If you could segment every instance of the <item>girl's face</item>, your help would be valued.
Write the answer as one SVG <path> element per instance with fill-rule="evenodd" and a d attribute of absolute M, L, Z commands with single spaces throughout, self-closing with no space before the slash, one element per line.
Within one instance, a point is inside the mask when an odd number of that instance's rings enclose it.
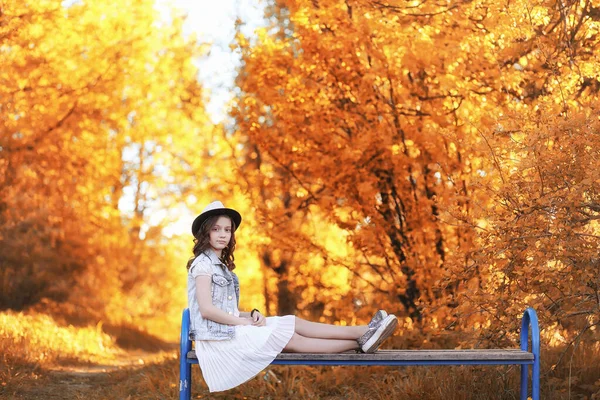
<path fill-rule="evenodd" d="M 232 225 L 231 221 L 228 217 L 224 216 L 220 216 L 210 231 L 210 235 L 209 241 L 210 245 L 216 253 L 220 256 L 222 251 L 229 243 L 231 239 L 232 233 Z"/>

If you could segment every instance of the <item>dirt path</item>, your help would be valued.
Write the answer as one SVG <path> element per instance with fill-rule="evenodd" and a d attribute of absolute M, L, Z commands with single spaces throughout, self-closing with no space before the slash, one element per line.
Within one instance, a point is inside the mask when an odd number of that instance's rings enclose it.
<path fill-rule="evenodd" d="M 97 400 L 95 399 L 156 399 L 173 398 L 175 394 L 177 378 L 177 365 L 176 354 L 172 352 L 152 353 L 132 351 L 106 364 L 97 364 L 65 363 L 59 366 L 38 370 L 31 374 L 31 379 L 23 380 L 19 386 L 11 393 L 6 393 L 7 397 L 0 395 L 2 399 L 75 399 Z"/>

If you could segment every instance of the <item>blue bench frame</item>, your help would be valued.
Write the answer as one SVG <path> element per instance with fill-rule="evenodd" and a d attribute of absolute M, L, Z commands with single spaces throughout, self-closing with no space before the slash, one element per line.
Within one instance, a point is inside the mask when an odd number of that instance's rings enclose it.
<path fill-rule="evenodd" d="M 520 336 L 520 350 L 531 353 L 532 357 L 526 360 L 522 357 L 495 359 L 487 359 L 463 357 L 459 359 L 438 358 L 420 359 L 375 359 L 366 354 L 355 355 L 350 359 L 345 359 L 331 355 L 313 355 L 312 359 L 304 357 L 300 358 L 281 355 L 273 361 L 271 365 L 373 365 L 396 366 L 427 365 L 521 365 L 521 381 L 520 400 L 527 400 L 528 390 L 529 365 L 532 365 L 532 400 L 540 400 L 540 346 L 539 327 L 537 315 L 533 308 L 529 308 L 523 313 Z M 180 343 L 180 373 L 179 396 L 180 400 L 191 400 L 192 364 L 198 364 L 198 360 L 194 357 L 187 357 L 192 350 L 192 342 L 190 338 L 190 316 L 188 308 L 183 310 Z M 470 350 L 456 350 L 455 353 L 462 353 L 468 356 Z M 529 332 L 531 332 L 531 350 L 529 350 Z M 395 352 L 391 351 L 383 354 L 391 354 Z"/>

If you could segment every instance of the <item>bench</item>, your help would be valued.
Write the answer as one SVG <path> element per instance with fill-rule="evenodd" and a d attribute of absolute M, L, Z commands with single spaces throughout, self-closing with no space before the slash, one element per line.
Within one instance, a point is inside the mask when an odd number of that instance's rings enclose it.
<path fill-rule="evenodd" d="M 340 366 L 355 365 L 400 366 L 433 365 L 521 365 L 521 381 L 520 396 L 521 400 L 527 400 L 528 396 L 529 365 L 532 365 L 532 400 L 540 400 L 540 350 L 539 327 L 536 313 L 533 308 L 529 308 L 523 313 L 520 337 L 520 349 L 470 349 L 448 350 L 380 350 L 372 354 L 350 353 L 327 354 L 283 353 L 276 357 L 271 365 L 301 365 Z M 199 364 L 196 355 L 192 348 L 189 329 L 190 325 L 189 309 L 183 310 L 180 346 L 180 400 L 191 400 L 192 364 Z M 529 334 L 531 330 L 531 350 L 529 350 Z"/>

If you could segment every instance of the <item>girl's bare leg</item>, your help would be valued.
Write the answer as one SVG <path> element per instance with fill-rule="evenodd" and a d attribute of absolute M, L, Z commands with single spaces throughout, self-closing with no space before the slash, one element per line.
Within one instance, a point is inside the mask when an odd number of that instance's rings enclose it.
<path fill-rule="evenodd" d="M 306 338 L 333 339 L 341 339 L 354 341 L 362 336 L 366 332 L 368 328 L 366 325 L 358 326 L 340 326 L 313 322 L 301 319 L 302 318 L 295 317 L 295 332 L 300 335 Z"/>
<path fill-rule="evenodd" d="M 283 350 L 284 352 L 305 353 L 340 353 L 345 351 L 358 349 L 359 345 L 355 339 L 328 339 L 309 337 L 305 337 L 295 332 L 290 340 Z"/>

